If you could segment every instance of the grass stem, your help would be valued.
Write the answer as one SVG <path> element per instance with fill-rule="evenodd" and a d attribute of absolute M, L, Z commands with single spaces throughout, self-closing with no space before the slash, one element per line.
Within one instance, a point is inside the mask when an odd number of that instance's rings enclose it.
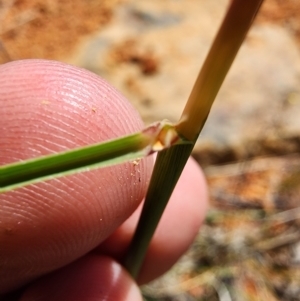
<path fill-rule="evenodd" d="M 260 7 L 262 0 L 253 0 L 249 1 L 241 0 L 234 0 L 231 4 L 204 63 L 196 81 L 190 96 L 185 107 L 177 127 L 178 132 L 188 139 L 194 141 L 198 136 L 204 125 L 215 98 L 220 88 L 249 29 Z"/>
<path fill-rule="evenodd" d="M 204 125 L 214 100 L 233 61 L 256 15 L 263 0 L 233 0 L 229 8 L 197 79 L 181 118 L 176 126 L 178 133 L 192 143 L 189 145 L 176 145 L 159 153 L 157 157 L 149 188 L 146 197 L 144 205 L 137 228 L 123 263 L 129 272 L 134 278 L 138 278 L 144 259 L 146 252 L 156 228 L 174 188 L 189 157 L 200 132 Z"/>

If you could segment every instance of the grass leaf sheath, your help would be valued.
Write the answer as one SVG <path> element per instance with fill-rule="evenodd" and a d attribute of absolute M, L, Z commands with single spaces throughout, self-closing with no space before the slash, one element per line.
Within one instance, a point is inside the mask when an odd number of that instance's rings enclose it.
<path fill-rule="evenodd" d="M 263 0 L 233 0 L 231 3 L 198 77 L 179 122 L 176 127 L 178 133 L 186 139 L 190 141 L 191 145 L 176 145 L 159 153 L 156 162 L 140 219 L 134 236 L 123 263 L 134 278 L 138 277 L 148 246 L 174 188 L 197 140 L 207 118 L 215 98 L 232 63 L 245 37 Z"/>

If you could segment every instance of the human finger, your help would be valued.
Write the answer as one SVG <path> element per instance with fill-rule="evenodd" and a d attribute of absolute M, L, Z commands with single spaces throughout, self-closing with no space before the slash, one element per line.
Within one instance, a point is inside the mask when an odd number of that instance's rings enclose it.
<path fill-rule="evenodd" d="M 128 163 L 78 174 L 33 185 L 0 194 L 0 292 L 6 292 L 22 285 L 42 275 L 62 267 L 87 253 L 110 235 L 136 208 L 144 196 L 152 166 L 151 159 L 142 160 L 137 168 L 132 163 Z M 36 60 L 26 60 L 0 65 L 0 126 L 1 130 L 0 141 L 0 165 L 74 148 L 112 138 L 140 130 L 142 126 L 140 117 L 130 104 L 113 88 L 103 80 L 91 72 L 54 61 Z"/>
<path fill-rule="evenodd" d="M 146 255 L 145 260 L 137 281 L 141 284 L 151 281 L 166 272 L 180 257 L 190 246 L 195 238 L 204 219 L 208 205 L 208 196 L 207 187 L 204 175 L 197 163 L 191 157 L 186 165 L 157 228 Z M 121 260 L 123 259 L 136 227 L 138 221 L 142 206 L 140 205 L 130 218 L 125 221 L 108 239 L 97 248 L 98 252 L 110 255 Z"/>
<path fill-rule="evenodd" d="M 108 257 L 104 256 L 98 256 L 89 254 L 75 262 L 34 282 L 24 293 L 20 301 L 34 301 L 39 300 L 48 301 L 92 301 L 96 300 L 115 301 L 141 301 L 143 300 L 138 287 L 129 275 L 120 264 Z"/>

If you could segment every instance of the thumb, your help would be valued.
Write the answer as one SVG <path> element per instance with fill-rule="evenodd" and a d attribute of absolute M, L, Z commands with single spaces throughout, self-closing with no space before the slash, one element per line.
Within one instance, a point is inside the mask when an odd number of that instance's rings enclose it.
<path fill-rule="evenodd" d="M 138 168 L 131 163 L 122 164 L 117 166 L 91 171 L 32 185 L 5 193 L 0 195 L 0 292 L 6 292 L 22 285 L 44 274 L 64 266 L 85 254 L 98 245 L 114 231 L 136 208 L 144 196 L 151 170 L 151 160 L 145 159 L 140 162 Z M 36 60 L 26 60 L 0 65 L 0 127 L 2 131 L 0 138 L 0 164 L 5 164 L 78 147 L 134 132 L 142 128 L 142 123 L 137 113 L 119 93 L 99 77 L 87 71 L 54 61 Z"/>

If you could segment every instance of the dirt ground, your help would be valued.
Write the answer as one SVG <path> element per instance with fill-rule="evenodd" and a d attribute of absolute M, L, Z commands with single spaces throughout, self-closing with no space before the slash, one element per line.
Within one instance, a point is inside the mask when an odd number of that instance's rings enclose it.
<path fill-rule="evenodd" d="M 207 147 L 195 152 L 195 157 L 205 169 L 210 189 L 212 209 L 199 236 L 189 252 L 167 277 L 143 289 L 147 300 L 270 300 L 300 300 L 300 257 L 299 212 L 300 178 L 299 174 L 300 162 L 300 144 L 299 135 L 274 140 L 260 141 L 253 141 L 250 148 L 248 143 L 245 149 Z M 127 0 L 92 0 L 87 2 L 82 0 L 65 1 L 51 0 L 1 0 L 0 5 L 0 63 L 27 58 L 45 58 L 65 61 L 70 53 L 75 52 L 81 42 L 87 37 L 103 29 L 114 20 L 116 8 L 126 4 Z M 278 24 L 288 29 L 300 47 L 300 2 L 296 0 L 265 0 L 256 22 Z M 126 63 L 136 65 L 140 70 L 139 76 L 144 78 L 160 72 L 161 62 L 150 50 L 139 49 L 135 41 L 128 40 L 113 47 L 110 52 L 109 64 L 119 65 Z M 144 99 L 146 110 L 156 110 Z M 136 82 L 127 82 L 129 89 L 135 89 Z"/>
<path fill-rule="evenodd" d="M 3 60 L 14 60 L 28 58 L 36 58 L 59 59 L 63 58 L 66 54 L 73 50 L 82 37 L 91 33 L 100 28 L 110 21 L 113 16 L 113 8 L 122 1 L 116 0 L 105 0 L 101 1 L 95 0 L 89 1 L 87 6 L 86 2 L 81 0 L 69 1 L 15 0 L 1 1 L 0 11 L 2 54 Z"/>
<path fill-rule="evenodd" d="M 53 1 L 33 0 L 2 0 L 0 3 L 0 17 L 1 25 L 0 30 L 2 59 L 0 62 L 19 59 L 32 58 L 63 59 L 66 55 L 74 50 L 82 37 L 86 36 L 104 27 L 114 16 L 114 8 L 119 5 L 126 3 L 126 0 L 93 0 L 88 2 L 88 6 L 84 0 L 65 1 L 51 0 Z M 300 6 L 298 2 L 294 0 L 266 0 L 263 5 L 256 22 L 272 22 L 281 24 L 287 26 L 300 44 Z"/>

